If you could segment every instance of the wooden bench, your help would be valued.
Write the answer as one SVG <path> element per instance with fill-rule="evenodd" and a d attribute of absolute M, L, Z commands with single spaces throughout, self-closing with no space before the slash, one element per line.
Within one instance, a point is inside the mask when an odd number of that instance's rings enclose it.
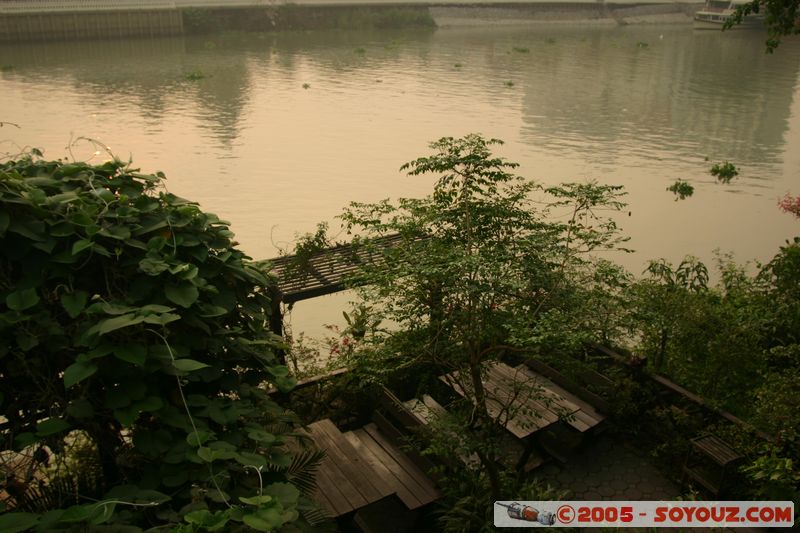
<path fill-rule="evenodd" d="M 698 483 L 717 497 L 723 491 L 726 474 L 729 466 L 741 460 L 743 456 L 737 452 L 723 440 L 711 434 L 706 434 L 691 440 L 691 447 L 687 454 L 683 470 L 684 481 L 688 478 Z"/>

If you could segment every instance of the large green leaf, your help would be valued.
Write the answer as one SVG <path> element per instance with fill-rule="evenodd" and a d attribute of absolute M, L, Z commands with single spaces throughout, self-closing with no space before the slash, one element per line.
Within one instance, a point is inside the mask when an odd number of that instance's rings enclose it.
<path fill-rule="evenodd" d="M 36 525 L 39 521 L 39 516 L 31 513 L 19 512 L 13 512 L 0 515 L 0 532 L 7 533 L 15 533 L 25 531 Z"/>
<path fill-rule="evenodd" d="M 137 366 L 143 366 L 147 356 L 147 348 L 144 344 L 133 343 L 114 347 L 114 356 L 122 360 L 133 364 Z"/>
<path fill-rule="evenodd" d="M 71 250 L 72 255 L 77 255 L 84 250 L 92 247 L 93 242 L 88 240 L 82 239 L 84 240 L 79 240 L 74 243 Z"/>
<path fill-rule="evenodd" d="M 40 300 L 36 290 L 37 289 L 29 288 L 27 289 L 21 289 L 13 292 L 6 297 L 6 303 L 9 308 L 13 310 L 20 311 L 30 308 L 36 305 Z"/>
<path fill-rule="evenodd" d="M 69 423 L 62 419 L 58 418 L 50 418 L 41 422 L 36 425 L 37 432 L 35 433 L 40 437 L 44 437 L 65 431 L 71 427 Z"/>
<path fill-rule="evenodd" d="M 182 372 L 189 372 L 200 369 L 204 368 L 209 367 L 209 365 L 192 359 L 176 359 L 173 364 L 176 369 Z"/>
<path fill-rule="evenodd" d="M 149 257 L 146 257 L 139 262 L 139 269 L 144 273 L 153 276 L 155 276 L 165 271 L 169 268 L 169 265 L 165 262 L 163 260 Z"/>
<path fill-rule="evenodd" d="M 99 368 L 93 363 L 86 361 L 79 361 L 67 367 L 64 373 L 64 382 L 65 388 L 69 388 L 94 374 Z"/>
<path fill-rule="evenodd" d="M 85 307 L 87 301 L 88 295 L 85 291 L 78 290 L 74 292 L 62 294 L 60 299 L 63 307 L 71 318 L 76 318 Z"/>
<path fill-rule="evenodd" d="M 255 512 L 250 514 L 244 514 L 243 519 L 244 523 L 250 527 L 258 531 L 271 531 L 281 526 L 284 522 L 282 510 L 280 506 L 276 504 L 275 505 L 259 509 Z"/>
<path fill-rule="evenodd" d="M 106 334 L 112 331 L 122 328 L 138 324 L 144 321 L 145 317 L 140 315 L 137 315 L 133 313 L 123 315 L 112 318 L 106 319 L 98 323 L 98 331 L 100 335 Z"/>
<path fill-rule="evenodd" d="M 217 511 L 212 514 L 208 509 L 203 509 L 190 512 L 184 515 L 184 520 L 190 524 L 196 525 L 203 531 L 208 531 L 212 532 L 217 531 L 221 531 L 227 523 L 229 519 L 228 515 L 226 511 Z"/>
<path fill-rule="evenodd" d="M 91 418 L 96 413 L 91 403 L 86 398 L 79 398 L 72 401 L 67 408 L 67 414 L 75 418 Z"/>
<path fill-rule="evenodd" d="M 264 489 L 264 494 L 268 494 L 275 497 L 284 507 L 289 507 L 296 504 L 300 495 L 300 491 L 293 485 L 285 482 L 279 482 L 268 485 Z"/>
<path fill-rule="evenodd" d="M 185 308 L 189 308 L 199 297 L 199 292 L 197 288 L 190 283 L 182 283 L 178 285 L 167 285 L 165 289 L 165 296 L 171 301 Z"/>
<path fill-rule="evenodd" d="M 131 232 L 129 228 L 124 226 L 111 226 L 102 228 L 98 233 L 99 235 L 115 239 L 122 240 L 128 240 L 131 236 Z"/>

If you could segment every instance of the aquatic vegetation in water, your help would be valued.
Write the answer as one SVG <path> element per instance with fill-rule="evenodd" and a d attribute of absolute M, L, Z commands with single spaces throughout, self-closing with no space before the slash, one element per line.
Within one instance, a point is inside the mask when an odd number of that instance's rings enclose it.
<path fill-rule="evenodd" d="M 555 44 L 556 40 L 556 39 L 552 37 L 549 37 L 545 39 L 545 42 L 548 44 Z"/>
<path fill-rule="evenodd" d="M 198 70 L 195 70 L 188 73 L 184 76 L 185 79 L 189 81 L 197 81 L 205 78 L 206 76 L 202 71 Z"/>
<path fill-rule="evenodd" d="M 512 49 L 514 52 L 519 53 L 528 53 L 530 52 L 529 48 L 525 47 L 514 46 Z"/>
<path fill-rule="evenodd" d="M 722 183 L 727 184 L 740 173 L 738 169 L 733 163 L 726 161 L 723 163 L 715 163 L 710 170 L 710 173 L 714 176 Z"/>
<path fill-rule="evenodd" d="M 504 85 L 508 87 L 513 87 L 515 85 L 513 81 L 512 80 L 509 80 L 505 81 Z"/>
<path fill-rule="evenodd" d="M 650 45 L 646 42 L 639 41 L 636 46 L 639 48 L 646 48 Z"/>
<path fill-rule="evenodd" d="M 15 67 L 12 65 L 4 65 L 0 66 L 0 71 L 4 72 L 8 72 L 14 70 Z"/>
<path fill-rule="evenodd" d="M 458 69 L 463 67 L 463 64 L 461 63 L 455 63 L 454 66 L 454 68 Z"/>
<path fill-rule="evenodd" d="M 366 49 L 362 47 L 358 47 L 353 51 L 357 54 L 362 55 L 366 53 Z"/>
<path fill-rule="evenodd" d="M 308 83 L 303 83 L 302 86 L 303 89 L 308 89 L 312 86 Z"/>
<path fill-rule="evenodd" d="M 693 195 L 694 191 L 694 187 L 687 182 L 679 179 L 677 180 L 669 187 L 666 190 L 674 193 L 676 197 L 674 201 L 682 200 Z"/>

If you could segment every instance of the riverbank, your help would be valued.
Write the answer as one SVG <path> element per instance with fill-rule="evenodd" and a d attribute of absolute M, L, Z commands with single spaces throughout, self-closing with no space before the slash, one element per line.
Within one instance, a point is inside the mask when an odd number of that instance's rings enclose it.
<path fill-rule="evenodd" d="M 387 29 L 466 26 L 516 25 L 562 22 L 619 25 L 657 23 L 689 23 L 700 4 L 692 1 L 671 3 L 653 2 L 618 2 L 612 3 L 571 1 L 565 2 L 504 2 L 485 0 L 479 2 L 457 1 L 424 2 L 412 0 L 401 3 L 389 3 L 376 0 L 340 1 L 301 0 L 297 2 L 254 7 L 183 7 L 135 9 L 131 6 L 116 5 L 113 9 L 99 5 L 93 9 L 77 11 L 59 10 L 11 10 L 0 7 L 0 40 L 5 42 L 158 36 L 212 33 L 223 31 L 270 31 L 336 29 Z"/>

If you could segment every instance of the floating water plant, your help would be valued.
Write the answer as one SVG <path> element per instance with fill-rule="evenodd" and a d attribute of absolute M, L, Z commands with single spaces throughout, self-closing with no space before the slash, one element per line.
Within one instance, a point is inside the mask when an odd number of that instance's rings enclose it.
<path fill-rule="evenodd" d="M 512 87 L 514 86 L 514 82 L 512 80 L 509 80 L 505 81 L 504 85 L 508 87 Z"/>
<path fill-rule="evenodd" d="M 362 55 L 366 53 L 366 49 L 362 47 L 358 47 L 353 51 L 357 54 Z"/>
<path fill-rule="evenodd" d="M 715 163 L 710 170 L 710 173 L 714 176 L 722 183 L 727 184 L 740 173 L 738 169 L 733 163 L 726 161 L 723 163 Z"/>
<path fill-rule="evenodd" d="M 311 87 L 309 83 L 303 83 L 302 86 L 303 89 L 309 89 Z"/>
<path fill-rule="evenodd" d="M 528 53 L 530 52 L 529 48 L 525 47 L 514 46 L 512 49 L 514 52 L 521 53 Z"/>
<path fill-rule="evenodd" d="M 676 197 L 674 201 L 682 200 L 693 195 L 694 191 L 694 187 L 687 182 L 679 179 L 669 187 L 666 190 L 674 193 Z"/>
<path fill-rule="evenodd" d="M 463 64 L 461 63 L 455 63 L 453 67 L 458 69 L 463 67 Z"/>
<path fill-rule="evenodd" d="M 185 75 L 184 78 L 189 81 L 197 81 L 205 78 L 206 76 L 202 71 L 198 70 L 193 70 Z"/>
<path fill-rule="evenodd" d="M 646 48 L 650 45 L 646 42 L 639 41 L 636 46 L 639 48 Z"/>

